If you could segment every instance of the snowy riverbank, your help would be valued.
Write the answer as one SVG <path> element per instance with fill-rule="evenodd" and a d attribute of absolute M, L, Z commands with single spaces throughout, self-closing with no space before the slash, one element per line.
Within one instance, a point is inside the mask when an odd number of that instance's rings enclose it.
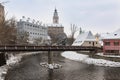
<path fill-rule="evenodd" d="M 21 59 L 22 57 L 17 55 L 17 56 L 10 55 L 9 59 L 7 60 L 6 61 L 6 65 L 1 66 L 0 69 L 0 80 L 4 80 L 5 76 L 7 73 L 8 69 L 12 66 L 16 64 L 20 61 L 21 61 Z"/>
<path fill-rule="evenodd" d="M 66 58 L 73 60 L 78 61 L 89 64 L 93 64 L 99 66 L 103 66 L 116 67 L 120 67 L 120 62 L 116 62 L 102 59 L 98 59 L 90 58 L 88 57 L 90 56 L 82 54 L 71 51 L 66 51 L 61 54 L 61 55 Z"/>
<path fill-rule="evenodd" d="M 118 55 L 105 55 L 102 53 L 97 53 L 96 55 L 107 57 L 113 57 L 120 58 L 120 56 Z"/>
<path fill-rule="evenodd" d="M 28 52 L 26 53 L 22 53 L 15 55 L 10 54 L 9 57 L 8 61 L 7 59 L 6 61 L 6 65 L 1 66 L 0 69 L 0 80 L 4 80 L 5 76 L 6 75 L 9 68 L 11 68 L 11 66 L 15 66 L 14 65 L 19 63 L 24 55 L 25 56 L 41 53 L 39 52 Z"/>
<path fill-rule="evenodd" d="M 6 73 L 7 75 L 8 66 L 6 65 L 2 66 L 0 68 L 0 80 L 4 80 Z"/>

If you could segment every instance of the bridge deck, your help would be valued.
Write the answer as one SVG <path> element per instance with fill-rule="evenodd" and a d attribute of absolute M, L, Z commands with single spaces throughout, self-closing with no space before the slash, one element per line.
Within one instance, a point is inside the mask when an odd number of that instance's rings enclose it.
<path fill-rule="evenodd" d="M 83 50 L 88 51 L 93 51 L 97 49 L 101 49 L 97 47 L 90 47 L 76 46 L 31 46 L 25 45 L 27 46 L 23 45 L 25 46 L 19 45 L 0 45 L 0 50 L 1 52 L 14 51 L 85 51 Z"/>

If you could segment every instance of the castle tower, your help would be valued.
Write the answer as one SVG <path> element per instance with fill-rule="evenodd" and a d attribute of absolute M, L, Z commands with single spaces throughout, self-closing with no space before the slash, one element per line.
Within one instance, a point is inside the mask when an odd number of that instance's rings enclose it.
<path fill-rule="evenodd" d="M 66 40 L 66 34 L 64 32 L 64 28 L 61 23 L 60 25 L 59 22 L 59 18 L 58 13 L 56 8 L 55 8 L 53 16 L 53 23 L 50 25 L 48 25 L 48 35 L 50 36 L 52 44 L 62 45 L 60 44 L 64 45 L 64 43 Z"/>
<path fill-rule="evenodd" d="M 57 11 L 57 9 L 55 7 L 53 18 L 53 24 L 59 24 L 59 17 Z"/>

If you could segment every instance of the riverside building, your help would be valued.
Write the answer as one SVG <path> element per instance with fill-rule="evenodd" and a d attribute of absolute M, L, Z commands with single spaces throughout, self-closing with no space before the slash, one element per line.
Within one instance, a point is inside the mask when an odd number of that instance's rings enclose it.
<path fill-rule="evenodd" d="M 48 37 L 47 31 L 47 27 L 43 24 L 41 24 L 38 20 L 37 22 L 34 20 L 30 20 L 30 18 L 25 19 L 24 15 L 22 18 L 23 19 L 20 19 L 17 23 L 17 32 L 21 33 L 22 32 L 26 32 L 29 36 L 29 42 L 33 43 L 32 42 L 36 39 L 38 39 L 42 38 L 42 40 L 46 40 Z"/>
<path fill-rule="evenodd" d="M 120 55 L 120 29 L 118 29 L 118 30 L 114 32 L 109 34 L 104 38 L 103 39 L 103 50 L 104 54 L 111 55 Z"/>
<path fill-rule="evenodd" d="M 89 32 L 86 32 L 79 34 L 75 41 L 73 42 L 72 46 L 86 46 L 97 47 L 101 47 L 100 43 L 96 40 L 94 35 L 93 35 L 91 31 L 87 31 Z"/>

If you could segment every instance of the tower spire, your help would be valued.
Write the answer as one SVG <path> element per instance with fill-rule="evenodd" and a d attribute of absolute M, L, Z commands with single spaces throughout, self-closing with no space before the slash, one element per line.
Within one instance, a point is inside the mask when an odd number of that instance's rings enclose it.
<path fill-rule="evenodd" d="M 56 8 L 55 7 L 53 18 L 53 24 L 59 24 L 59 18 L 58 13 Z"/>

